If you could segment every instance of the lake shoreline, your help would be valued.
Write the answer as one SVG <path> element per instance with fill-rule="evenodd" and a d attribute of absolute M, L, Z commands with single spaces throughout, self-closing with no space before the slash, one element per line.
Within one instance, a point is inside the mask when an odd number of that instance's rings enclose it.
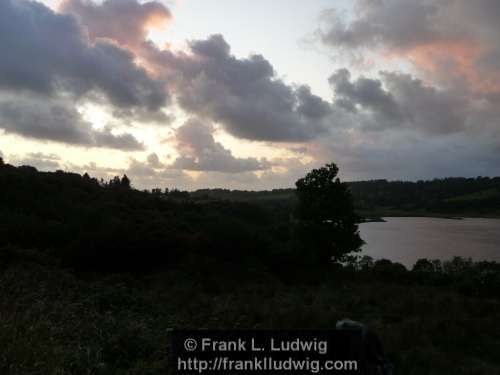
<path fill-rule="evenodd" d="M 362 254 L 371 256 L 375 259 L 387 259 L 401 263 L 411 268 L 419 258 L 435 259 L 451 259 L 456 256 L 473 259 L 477 261 L 485 260 L 500 262 L 500 253 L 496 246 L 500 241 L 500 220 L 495 218 L 466 218 L 458 220 L 449 217 L 384 217 L 383 225 L 378 225 L 372 221 L 360 223 L 360 234 L 365 243 L 362 250 Z"/>
<path fill-rule="evenodd" d="M 389 212 L 385 212 L 381 213 L 357 213 L 361 218 L 360 223 L 377 222 L 386 222 L 385 218 L 393 217 L 398 218 L 427 218 L 446 219 L 453 220 L 476 219 L 500 219 L 500 214 L 460 214 L 454 215 L 438 213 L 425 213 L 417 212 L 413 213 Z"/>

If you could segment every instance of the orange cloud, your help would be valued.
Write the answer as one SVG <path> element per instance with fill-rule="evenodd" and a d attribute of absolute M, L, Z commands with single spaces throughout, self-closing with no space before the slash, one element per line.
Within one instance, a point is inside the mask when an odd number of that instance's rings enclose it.
<path fill-rule="evenodd" d="M 104 38 L 112 40 L 122 46 L 135 51 L 139 45 L 147 39 L 149 31 L 166 27 L 172 19 L 171 11 L 161 3 L 154 1 L 140 3 L 135 1 L 113 0 L 107 0 L 100 4 L 85 0 L 63 0 L 59 6 L 59 11 L 67 13 L 71 13 L 77 17 L 85 28 L 91 40 L 99 38 Z"/>
<path fill-rule="evenodd" d="M 162 11 L 158 11 L 156 12 L 152 12 L 147 18 L 144 23 L 143 27 L 145 30 L 149 30 L 162 29 L 168 26 L 170 22 L 172 17 L 171 17 L 170 13 Z"/>
<path fill-rule="evenodd" d="M 444 40 L 436 40 L 405 49 L 394 50 L 389 52 L 385 55 L 388 59 L 399 58 L 404 58 L 408 60 L 421 72 L 428 78 L 446 85 L 451 85 L 462 84 L 472 91 L 483 94 L 500 92 L 500 73 L 492 71 L 487 72 L 478 68 L 478 63 L 487 49 L 476 42 L 461 40 L 454 41 Z"/>

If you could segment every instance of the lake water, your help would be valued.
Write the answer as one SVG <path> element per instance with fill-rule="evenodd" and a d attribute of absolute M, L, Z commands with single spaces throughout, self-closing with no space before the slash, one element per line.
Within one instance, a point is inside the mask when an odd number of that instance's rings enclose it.
<path fill-rule="evenodd" d="M 500 262 L 500 219 L 468 219 L 458 220 L 431 218 L 387 217 L 385 222 L 364 223 L 360 225 L 361 236 L 366 243 L 361 254 L 371 256 L 375 259 L 385 258 L 400 263 L 411 268 L 418 259 L 422 258 L 448 260 L 455 256 L 470 257 L 474 260 L 488 260 Z"/>

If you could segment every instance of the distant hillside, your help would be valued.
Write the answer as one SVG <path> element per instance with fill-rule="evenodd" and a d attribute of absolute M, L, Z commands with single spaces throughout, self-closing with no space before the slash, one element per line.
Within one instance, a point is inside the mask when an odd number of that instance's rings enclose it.
<path fill-rule="evenodd" d="M 435 214 L 469 216 L 500 216 L 500 177 L 491 178 L 487 177 L 478 177 L 476 178 L 448 178 L 414 182 L 395 181 L 391 182 L 384 180 L 357 182 L 349 183 L 352 193 L 356 209 L 362 214 L 389 215 L 418 215 Z"/>
<path fill-rule="evenodd" d="M 362 215 L 371 216 L 442 215 L 477 216 L 500 216 L 500 177 L 491 178 L 487 177 L 478 177 L 476 178 L 448 178 L 414 182 L 378 180 L 353 182 L 349 182 L 356 210 Z M 219 199 L 237 201 L 252 201 L 270 204 L 291 204 L 294 200 L 294 189 L 276 189 L 268 191 L 245 191 L 221 189 L 203 189 L 190 193 L 194 199 L 201 200 Z"/>
<path fill-rule="evenodd" d="M 36 213 L 49 219 L 43 222 L 43 226 L 50 226 L 54 219 L 69 227 L 69 221 L 58 216 L 62 211 L 70 216 L 75 225 L 81 221 L 93 227 L 110 215 L 114 216 L 118 213 L 127 220 L 144 214 L 143 206 L 152 210 L 147 214 L 160 215 L 164 221 L 165 212 L 176 212 L 177 220 L 168 225 L 175 228 L 180 222 L 192 220 L 191 211 L 229 214 L 237 206 L 226 203 L 244 204 L 237 209 L 250 210 L 265 210 L 272 213 L 275 223 L 285 221 L 294 206 L 295 200 L 294 189 L 275 189 L 267 191 L 250 191 L 219 189 L 203 189 L 192 192 L 166 191 L 154 188 L 149 194 L 131 189 L 124 189 L 119 180 L 107 183 L 85 176 L 65 172 L 42 173 L 31 167 L 17 168 L 4 164 L 0 169 L 0 201 L 3 205 L 3 211 L 24 208 L 21 212 Z M 500 177 L 479 177 L 475 178 L 448 178 L 414 182 L 378 180 L 353 182 L 347 182 L 351 190 L 355 208 L 360 216 L 370 217 L 391 216 L 465 216 L 500 217 Z M 4 219 L 9 223 L 3 228 L 11 227 L 20 216 L 18 210 L 15 216 L 8 212 Z M 255 203 L 258 207 L 248 208 L 247 203 Z M 126 217 L 127 210 L 133 210 L 132 216 Z M 67 236 L 69 232 L 63 231 L 58 237 Z M 190 223 L 187 228 L 196 227 Z M 201 207 L 193 204 L 202 203 Z M 50 228 L 46 228 L 50 234 Z"/>

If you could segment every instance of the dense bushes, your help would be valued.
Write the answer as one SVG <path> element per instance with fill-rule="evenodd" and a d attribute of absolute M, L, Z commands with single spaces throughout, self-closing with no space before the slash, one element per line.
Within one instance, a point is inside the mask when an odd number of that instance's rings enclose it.
<path fill-rule="evenodd" d="M 422 259 L 418 260 L 410 271 L 401 264 L 384 259 L 374 261 L 370 256 L 363 256 L 344 266 L 343 273 L 350 272 L 349 279 L 354 279 L 392 282 L 400 284 L 408 284 L 435 286 L 442 286 L 451 287 L 470 295 L 496 297 L 500 288 L 500 263 L 486 261 L 474 262 L 470 259 L 459 257 L 446 261 Z"/>
<path fill-rule="evenodd" d="M 297 277 L 285 281 L 257 270 L 246 270 L 246 275 L 213 260 L 202 258 L 185 259 L 182 265 L 160 272 L 138 275 L 129 274 L 99 275 L 80 277 L 62 267 L 48 254 L 11 247 L 0 249 L 0 373 L 22 375 L 29 373 L 51 374 L 163 374 L 167 372 L 168 350 L 168 328 L 230 328 L 251 329 L 268 328 L 281 329 L 300 328 L 332 329 L 338 319 L 349 318 L 364 322 L 380 336 L 388 356 L 398 373 L 426 375 L 441 374 L 496 374 L 499 370 L 500 305 L 498 298 L 485 298 L 461 294 L 454 287 L 426 285 L 410 278 L 403 282 L 390 279 L 399 276 L 402 267 L 386 262 L 374 262 L 363 271 L 349 272 L 350 266 L 343 267 L 341 274 L 327 275 L 313 283 L 304 282 Z M 195 267 L 197 261 L 203 263 L 205 267 Z M 409 277 L 415 272 L 405 271 Z"/>
<path fill-rule="evenodd" d="M 196 203 L 185 194 L 175 191 L 164 194 L 141 192 L 130 188 L 129 183 L 122 183 L 123 179 L 114 179 L 108 183 L 70 173 L 40 173 L 32 168 L 5 165 L 0 168 L 0 245 L 15 244 L 28 248 L 49 249 L 68 265 L 80 270 L 121 271 L 137 271 L 171 266 L 191 253 L 234 261 L 239 264 L 246 258 L 257 258 L 254 252 L 264 253 L 274 242 L 288 240 L 282 236 L 277 238 L 276 223 L 262 207 L 243 202 L 217 201 Z"/>

